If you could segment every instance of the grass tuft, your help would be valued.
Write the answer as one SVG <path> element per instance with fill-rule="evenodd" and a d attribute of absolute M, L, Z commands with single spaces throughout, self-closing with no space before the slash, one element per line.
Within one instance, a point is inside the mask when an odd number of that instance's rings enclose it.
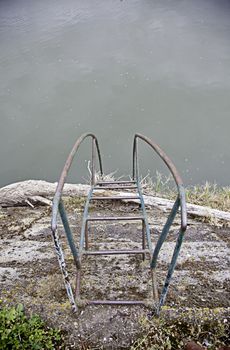
<path fill-rule="evenodd" d="M 193 204 L 204 206 L 207 206 L 211 208 L 226 211 L 230 211 L 230 187 L 222 187 L 215 184 L 211 184 L 207 182 L 203 185 L 196 185 L 190 186 L 185 188 L 187 202 Z M 169 199 L 174 199 L 177 194 L 177 190 L 175 186 L 174 181 L 171 176 L 167 177 L 157 172 L 155 177 L 153 178 L 148 175 L 142 178 L 141 182 L 143 189 L 144 193 Z"/>

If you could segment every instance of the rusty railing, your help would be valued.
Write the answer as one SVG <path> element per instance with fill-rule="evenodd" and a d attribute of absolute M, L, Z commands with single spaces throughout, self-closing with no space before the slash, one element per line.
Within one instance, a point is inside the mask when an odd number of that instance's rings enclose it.
<path fill-rule="evenodd" d="M 150 268 L 151 268 L 154 281 L 154 285 L 157 285 L 156 278 L 156 269 L 158 256 L 161 248 L 168 235 L 171 226 L 180 207 L 181 210 L 181 223 L 176 244 L 174 250 L 165 281 L 160 297 L 159 303 L 157 308 L 158 314 L 161 308 L 164 303 L 168 290 L 169 286 L 176 264 L 178 256 L 180 251 L 187 225 L 187 213 L 186 206 L 185 193 L 183 183 L 181 178 L 174 164 L 161 148 L 154 142 L 145 136 L 137 133 L 134 137 L 133 148 L 133 179 L 136 179 L 140 193 L 139 171 L 138 158 L 138 139 L 142 140 L 145 143 L 153 149 L 164 162 L 168 168 L 175 181 L 178 191 L 178 195 L 166 222 L 159 237 L 151 256 Z M 150 236 L 150 232 L 151 231 L 147 230 L 147 240 L 151 242 Z M 142 196 L 142 201 L 144 204 L 143 196 Z"/>
<path fill-rule="evenodd" d="M 141 134 L 134 135 L 133 150 L 133 179 L 128 181 L 103 181 L 103 174 L 101 156 L 97 139 L 93 133 L 88 133 L 81 136 L 74 145 L 67 159 L 59 180 L 53 201 L 51 228 L 56 251 L 59 263 L 63 276 L 68 297 L 74 311 L 77 311 L 77 303 L 80 299 L 81 260 L 83 255 L 100 255 L 141 254 L 144 260 L 147 252 L 150 254 L 150 268 L 152 276 L 153 286 L 153 292 L 157 313 L 159 313 L 167 295 L 169 286 L 176 264 L 183 240 L 187 225 L 187 218 L 184 187 L 176 168 L 172 162 L 156 143 Z M 168 167 L 176 183 L 178 191 L 178 195 L 166 222 L 158 239 L 154 248 L 153 247 L 146 211 L 139 178 L 138 153 L 138 138 L 150 146 L 160 157 Z M 74 158 L 81 144 L 86 138 L 92 138 L 91 186 L 86 201 L 83 217 L 79 246 L 78 248 L 76 247 L 62 200 L 62 191 L 67 178 L 68 173 Z M 133 220 L 142 222 L 142 249 L 117 250 L 111 250 L 95 251 L 89 250 L 88 229 L 88 223 L 94 221 L 123 221 L 129 221 Z M 119 217 L 113 216 L 97 217 L 88 216 L 89 207 L 91 200 L 121 200 L 130 198 L 137 199 L 140 203 L 142 215 Z M 180 207 L 181 223 L 176 243 L 169 266 L 166 278 L 159 299 L 158 294 L 156 271 L 158 256 L 165 239 Z M 75 294 L 71 286 L 57 229 L 57 218 L 59 212 L 69 245 L 71 250 L 77 271 Z M 131 197 L 126 195 L 118 196 L 94 196 L 95 191 L 109 189 L 113 190 L 122 188 L 129 189 L 136 189 L 138 194 Z M 100 304 L 117 305 L 146 305 L 144 300 L 91 300 L 86 303 L 96 305 Z M 100 174 L 102 180 L 96 183 L 95 178 L 95 166 L 96 150 L 97 152 Z M 146 250 L 146 240 L 148 248 Z"/>

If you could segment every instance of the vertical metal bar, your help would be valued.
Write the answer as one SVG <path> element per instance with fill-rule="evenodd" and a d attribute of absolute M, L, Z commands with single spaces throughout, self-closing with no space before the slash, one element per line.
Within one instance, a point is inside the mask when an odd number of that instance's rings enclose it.
<path fill-rule="evenodd" d="M 67 293 L 73 312 L 77 312 L 78 309 L 74 299 L 74 297 L 71 285 L 69 279 L 68 273 L 66 269 L 66 266 L 64 256 L 59 239 L 58 235 L 57 230 L 52 230 L 52 234 L 55 247 L 55 250 L 57 255 L 60 268 L 62 272 L 63 277 L 65 286 Z"/>
<path fill-rule="evenodd" d="M 93 190 L 95 188 L 91 187 L 90 191 L 89 191 L 85 206 L 83 216 L 83 221 L 81 231 L 81 236 L 80 241 L 79 252 L 81 255 L 81 252 L 84 246 L 85 236 L 85 228 L 87 220 L 88 212 L 89 208 L 89 204 L 92 196 Z"/>
<path fill-rule="evenodd" d="M 136 136 L 134 137 L 133 150 L 133 167 L 132 172 L 133 172 L 132 176 L 133 180 L 138 179 L 139 173 L 138 155 L 138 141 Z"/>
<path fill-rule="evenodd" d="M 146 246 L 145 233 L 145 223 L 143 219 L 142 224 L 142 249 L 144 250 Z M 142 258 L 144 262 L 145 259 L 145 253 L 143 253 Z"/>
<path fill-rule="evenodd" d="M 103 171 L 102 162 L 101 155 L 98 142 L 97 138 L 94 136 L 94 139 L 97 152 L 98 157 L 99 169 L 101 178 L 103 178 Z"/>
<path fill-rule="evenodd" d="M 151 261 L 151 268 L 156 268 L 158 255 L 159 255 L 159 252 L 167 236 L 171 225 L 176 215 L 180 204 L 180 200 L 179 197 L 178 197 L 175 202 L 171 211 L 165 224 L 156 244 Z"/>
<path fill-rule="evenodd" d="M 174 271 L 178 256 L 180 251 L 184 236 L 184 230 L 183 232 L 180 228 L 176 244 L 171 261 L 166 278 L 162 291 L 159 304 L 158 311 L 158 315 L 159 313 L 161 308 L 165 301 L 167 294 L 172 275 Z"/>
<path fill-rule="evenodd" d="M 85 248 L 87 251 L 89 247 L 88 232 L 88 221 L 86 221 L 85 226 Z"/>
<path fill-rule="evenodd" d="M 92 187 L 95 183 L 95 141 L 93 137 L 92 139 L 92 156 L 91 171 L 91 185 Z"/>
<path fill-rule="evenodd" d="M 72 234 L 68 221 L 64 207 L 62 200 L 60 200 L 59 205 L 59 211 L 64 228 L 69 245 L 75 262 L 77 269 L 80 269 L 81 266 L 78 252 L 74 242 Z"/>
<path fill-rule="evenodd" d="M 139 181 L 139 169 L 138 154 L 138 139 L 136 139 L 136 152 L 135 156 L 136 160 L 135 158 L 136 168 L 136 172 L 135 177 L 136 175 L 136 180 Z"/>
<path fill-rule="evenodd" d="M 150 255 L 152 254 L 153 250 L 151 239 L 150 230 L 147 218 L 143 196 L 140 188 L 139 179 L 137 179 L 138 195 L 139 193 L 141 208 L 143 214 L 145 225 L 146 236 L 147 238 L 148 247 L 150 251 Z"/>
<path fill-rule="evenodd" d="M 136 137 L 134 137 L 133 146 L 133 157 L 132 172 L 132 179 L 135 180 L 136 170 Z"/>
<path fill-rule="evenodd" d="M 184 187 L 183 185 L 179 185 L 178 187 L 180 200 L 181 214 L 181 227 L 183 231 L 185 231 L 187 227 L 187 214 L 186 203 L 186 199 Z"/>

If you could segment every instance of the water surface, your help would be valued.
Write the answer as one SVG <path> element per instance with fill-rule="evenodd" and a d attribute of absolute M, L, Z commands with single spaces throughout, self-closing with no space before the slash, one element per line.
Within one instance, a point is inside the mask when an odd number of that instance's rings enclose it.
<path fill-rule="evenodd" d="M 186 184 L 202 183 L 206 180 L 224 185 L 230 185 L 230 159 L 229 138 L 230 118 L 230 2 L 226 0 L 163 0 L 159 1 L 141 0 L 70 0 L 64 1 L 0 0 L 0 143 L 0 186 L 13 182 L 31 178 L 53 181 L 57 180 L 66 157 L 76 138 L 86 131 L 92 131 L 97 135 L 102 149 L 105 172 L 117 170 L 117 175 L 130 173 L 132 140 L 135 132 L 143 133 L 157 141 L 174 161 Z M 85 144 L 71 176 L 70 181 L 80 181 L 87 176 L 87 162 L 89 158 L 90 144 Z M 150 169 L 153 173 L 159 166 L 152 154 L 141 147 L 143 175 Z"/>

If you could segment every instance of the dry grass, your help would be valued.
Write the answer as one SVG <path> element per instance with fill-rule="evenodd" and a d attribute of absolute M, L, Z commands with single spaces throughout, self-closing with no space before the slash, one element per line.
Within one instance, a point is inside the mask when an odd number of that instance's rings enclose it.
<path fill-rule="evenodd" d="M 188 203 L 211 207 L 211 208 L 226 211 L 230 211 L 230 187 L 223 187 L 207 182 L 203 185 L 196 185 L 185 188 L 186 195 L 186 199 Z M 170 199 L 174 199 L 177 193 L 177 190 L 171 177 L 167 177 L 157 172 L 155 178 L 152 178 L 148 175 L 144 177 L 141 181 L 144 193 L 156 196 L 158 196 Z"/>
<path fill-rule="evenodd" d="M 189 186 L 185 188 L 187 202 L 193 204 L 204 206 L 207 206 L 211 208 L 226 211 L 230 211 L 230 187 L 221 187 L 216 184 L 212 184 L 206 181 L 204 185 L 197 185 Z M 177 189 L 175 185 L 174 179 L 170 176 L 166 176 L 156 171 L 156 175 L 153 177 L 148 174 L 141 178 L 141 183 L 144 194 L 156 196 L 169 199 L 175 199 L 177 195 Z M 103 176 L 102 180 L 98 173 L 96 173 L 96 181 L 111 181 L 123 179 L 126 177 L 122 176 L 118 178 L 116 176 L 116 171 Z"/>
<path fill-rule="evenodd" d="M 204 185 L 192 186 L 186 189 L 186 193 L 187 201 L 190 203 L 198 204 L 204 206 L 208 206 L 212 208 L 221 210 L 225 211 L 229 211 L 230 209 L 230 187 L 220 187 L 216 184 L 211 184 L 207 182 Z"/>

